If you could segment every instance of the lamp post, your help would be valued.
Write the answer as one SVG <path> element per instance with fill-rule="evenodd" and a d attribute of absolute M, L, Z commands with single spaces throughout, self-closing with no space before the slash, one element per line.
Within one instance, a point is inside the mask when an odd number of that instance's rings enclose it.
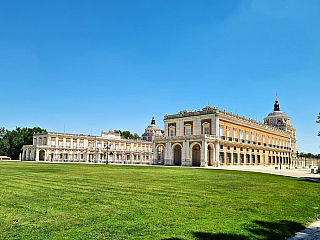
<path fill-rule="evenodd" d="M 105 147 L 107 150 L 107 154 L 106 165 L 108 165 L 108 151 L 110 148 L 109 141 L 108 141 L 106 146 Z"/>

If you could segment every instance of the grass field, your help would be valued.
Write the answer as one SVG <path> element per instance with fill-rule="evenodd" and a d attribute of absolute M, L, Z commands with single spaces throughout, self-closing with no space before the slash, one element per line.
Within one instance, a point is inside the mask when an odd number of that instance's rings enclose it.
<path fill-rule="evenodd" d="M 0 239 L 7 239 L 237 239 L 283 239 L 290 236 L 318 218 L 320 214 L 320 184 L 300 179 L 258 173 L 192 168 L 116 165 L 60 164 L 23 162 L 0 162 Z"/>

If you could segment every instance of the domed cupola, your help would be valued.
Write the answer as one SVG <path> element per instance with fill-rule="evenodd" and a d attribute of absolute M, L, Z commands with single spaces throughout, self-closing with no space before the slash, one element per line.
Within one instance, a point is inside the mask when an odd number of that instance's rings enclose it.
<path fill-rule="evenodd" d="M 264 120 L 264 124 L 269 125 L 273 127 L 275 127 L 285 131 L 287 130 L 287 125 L 290 124 L 290 118 L 282 111 L 280 111 L 280 106 L 277 98 L 276 98 L 273 111 L 269 113 L 267 117 Z"/>
<path fill-rule="evenodd" d="M 161 134 L 161 129 L 156 125 L 154 116 L 153 115 L 151 122 L 151 124 L 145 129 L 145 133 L 142 134 L 142 140 L 147 141 L 151 141 L 157 136 L 163 136 L 162 132 Z"/>

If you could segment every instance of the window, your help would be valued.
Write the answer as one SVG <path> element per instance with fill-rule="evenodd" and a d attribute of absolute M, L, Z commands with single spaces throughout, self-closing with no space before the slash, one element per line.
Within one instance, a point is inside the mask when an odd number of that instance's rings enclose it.
<path fill-rule="evenodd" d="M 59 146 L 62 146 L 62 140 L 59 140 Z"/>
<path fill-rule="evenodd" d="M 257 134 L 257 142 L 259 142 L 259 134 Z"/>
<path fill-rule="evenodd" d="M 255 138 L 254 132 L 253 134 L 252 132 L 251 137 L 252 142 L 254 142 Z"/>
<path fill-rule="evenodd" d="M 233 129 L 233 138 L 237 138 L 237 129 Z"/>
<path fill-rule="evenodd" d="M 174 130 L 172 128 L 170 131 L 170 136 L 174 136 Z"/>
<path fill-rule="evenodd" d="M 227 128 L 227 138 L 231 137 L 230 136 L 230 128 Z"/>
<path fill-rule="evenodd" d="M 247 148 L 246 151 L 249 152 L 249 148 Z"/>
<path fill-rule="evenodd" d="M 254 149 L 252 149 L 252 153 L 254 153 Z"/>
<path fill-rule="evenodd" d="M 77 142 L 75 141 L 73 141 L 73 146 L 76 147 L 77 146 Z"/>
<path fill-rule="evenodd" d="M 55 140 L 51 140 L 51 145 L 55 145 Z"/>
<path fill-rule="evenodd" d="M 223 145 L 220 145 L 220 149 L 223 149 Z"/>
<path fill-rule="evenodd" d="M 243 147 L 240 147 L 240 151 L 243 151 Z"/>
<path fill-rule="evenodd" d="M 263 136 L 263 144 L 265 144 L 265 136 Z"/>
<path fill-rule="evenodd" d="M 230 150 L 230 146 L 227 146 L 227 150 Z"/>
<path fill-rule="evenodd" d="M 234 146 L 234 151 L 236 151 L 236 146 Z"/>
<path fill-rule="evenodd" d="M 204 134 L 210 134 L 209 129 L 208 125 L 207 127 L 206 125 L 204 128 Z"/>
<path fill-rule="evenodd" d="M 243 131 L 241 129 L 240 134 L 240 139 L 243 140 Z"/>
<path fill-rule="evenodd" d="M 220 126 L 220 136 L 223 136 L 224 135 L 223 131 L 224 133 L 223 129 L 223 126 Z"/>
<path fill-rule="evenodd" d="M 248 142 L 249 138 L 249 132 L 246 132 L 246 139 Z"/>
<path fill-rule="evenodd" d="M 186 128 L 186 135 L 191 135 L 191 128 Z"/>

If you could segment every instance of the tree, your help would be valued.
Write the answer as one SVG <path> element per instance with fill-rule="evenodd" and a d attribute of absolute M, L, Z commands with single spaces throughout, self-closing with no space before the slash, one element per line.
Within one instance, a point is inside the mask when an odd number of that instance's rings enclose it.
<path fill-rule="evenodd" d="M 319 111 L 318 120 L 316 120 L 316 123 L 320 123 L 320 113 Z M 320 136 L 320 130 L 318 133 L 318 136 Z"/>
<path fill-rule="evenodd" d="M 121 137 L 125 139 L 137 139 L 141 137 L 136 133 L 132 134 L 131 135 L 130 131 L 124 131 L 118 130 L 114 130 L 115 133 L 120 133 Z"/>
<path fill-rule="evenodd" d="M 46 132 L 46 130 L 39 127 L 30 128 L 26 128 L 16 127 L 16 129 L 11 131 L 7 130 L 3 128 L 0 128 L 0 155 L 5 155 L 9 157 L 11 157 L 11 159 L 19 159 L 20 152 L 21 154 L 23 145 L 32 145 L 33 143 L 33 137 L 34 133 L 42 132 Z"/>

